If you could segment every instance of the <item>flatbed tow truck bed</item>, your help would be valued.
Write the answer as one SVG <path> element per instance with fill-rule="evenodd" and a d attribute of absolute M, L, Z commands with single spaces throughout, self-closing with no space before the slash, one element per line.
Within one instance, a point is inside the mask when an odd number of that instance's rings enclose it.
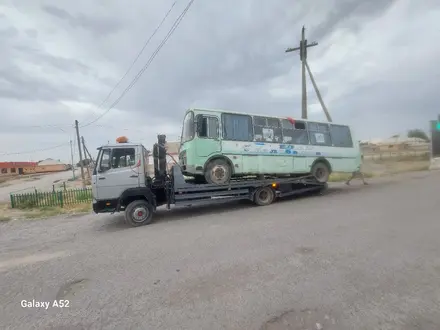
<path fill-rule="evenodd" d="M 206 184 L 196 184 L 186 182 L 178 166 L 172 167 L 173 187 L 173 192 L 169 204 L 201 205 L 231 201 L 242 200 L 250 200 L 261 206 L 270 204 L 278 198 L 301 194 L 314 191 L 321 192 L 327 188 L 327 184 L 319 183 L 311 176 L 305 176 L 293 178 L 275 178 L 260 180 L 253 179 L 232 181 L 228 184 L 224 185 Z M 269 194 L 269 196 L 261 196 L 261 194 Z M 271 197 L 270 190 L 274 193 Z"/>

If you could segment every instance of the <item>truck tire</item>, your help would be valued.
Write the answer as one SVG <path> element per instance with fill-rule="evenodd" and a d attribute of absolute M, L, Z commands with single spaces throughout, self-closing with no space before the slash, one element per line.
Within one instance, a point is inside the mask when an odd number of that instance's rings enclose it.
<path fill-rule="evenodd" d="M 317 182 L 322 183 L 327 183 L 328 180 L 330 175 L 330 171 L 328 166 L 323 162 L 318 162 L 314 164 L 312 168 L 311 173 L 315 178 Z"/>
<path fill-rule="evenodd" d="M 226 160 L 222 159 L 214 159 L 207 164 L 205 172 L 205 178 L 207 183 L 220 185 L 223 184 L 227 184 L 230 180 L 232 175 L 232 171 L 231 167 Z"/>
<path fill-rule="evenodd" d="M 134 227 L 145 225 L 152 223 L 154 211 L 152 205 L 148 201 L 144 200 L 135 200 L 128 205 L 125 211 L 125 222 Z"/>
<path fill-rule="evenodd" d="M 270 204 L 274 201 L 275 197 L 275 193 L 273 189 L 270 187 L 261 187 L 256 190 L 254 194 L 254 203 L 258 205 L 259 206 L 265 206 Z"/>

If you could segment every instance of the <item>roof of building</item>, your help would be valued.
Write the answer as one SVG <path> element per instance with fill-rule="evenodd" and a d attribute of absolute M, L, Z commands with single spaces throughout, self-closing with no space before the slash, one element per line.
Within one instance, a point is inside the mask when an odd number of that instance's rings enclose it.
<path fill-rule="evenodd" d="M 61 160 L 56 160 L 49 158 L 38 162 L 39 167 L 40 166 L 55 165 L 63 165 L 65 164 L 60 161 Z"/>

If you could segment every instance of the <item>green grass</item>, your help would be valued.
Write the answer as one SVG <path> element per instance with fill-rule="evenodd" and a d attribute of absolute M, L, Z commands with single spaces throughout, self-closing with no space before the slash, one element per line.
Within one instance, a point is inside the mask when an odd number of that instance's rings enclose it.
<path fill-rule="evenodd" d="M 91 212 L 92 208 L 91 203 L 83 203 L 81 204 L 70 205 L 63 208 L 59 207 L 44 207 L 38 208 L 31 210 L 27 210 L 23 213 L 23 217 L 27 219 L 39 219 L 48 218 L 60 215 L 75 214 L 86 214 Z"/>

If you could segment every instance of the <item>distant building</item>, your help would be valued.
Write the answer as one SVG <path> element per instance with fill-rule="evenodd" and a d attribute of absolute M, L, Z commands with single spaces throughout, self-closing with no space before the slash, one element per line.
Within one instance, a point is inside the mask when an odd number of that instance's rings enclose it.
<path fill-rule="evenodd" d="M 31 174 L 42 173 L 59 172 L 67 170 L 71 168 L 70 166 L 63 163 L 58 160 L 54 160 L 49 158 L 38 162 L 0 162 L 0 176 L 10 176 Z"/>
<path fill-rule="evenodd" d="M 11 176 L 25 174 L 31 173 L 35 173 L 35 167 L 36 167 L 38 163 L 36 162 L 0 162 L 0 175 L 3 176 Z"/>
<path fill-rule="evenodd" d="M 62 163 L 60 160 L 56 160 L 49 158 L 38 162 L 37 166 L 36 167 L 36 173 L 57 172 L 65 171 L 69 169 L 70 169 L 70 165 Z"/>

